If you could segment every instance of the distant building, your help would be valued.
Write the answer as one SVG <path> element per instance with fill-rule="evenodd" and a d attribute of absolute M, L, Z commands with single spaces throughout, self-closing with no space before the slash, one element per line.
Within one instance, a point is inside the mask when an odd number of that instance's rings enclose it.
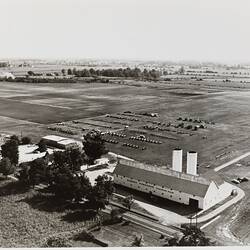
<path fill-rule="evenodd" d="M 15 79 L 15 77 L 12 73 L 8 72 L 1 72 L 0 70 L 0 79 L 7 79 L 12 78 L 10 79 Z"/>
<path fill-rule="evenodd" d="M 202 177 L 197 175 L 197 152 L 188 152 L 187 161 L 187 173 L 182 173 L 182 150 L 177 149 L 173 151 L 173 165 L 172 169 L 166 169 L 137 162 L 128 160 L 120 159 L 114 173 L 114 183 L 133 189 L 150 194 L 188 205 L 201 209 L 207 209 L 227 198 L 232 192 L 232 186 L 224 181 L 218 174 L 213 171 L 209 171 Z"/>
<path fill-rule="evenodd" d="M 54 148 L 64 149 L 79 148 L 79 142 L 78 142 L 75 140 L 59 136 L 53 135 L 49 135 L 42 138 L 45 142 L 47 146 L 56 147 Z"/>

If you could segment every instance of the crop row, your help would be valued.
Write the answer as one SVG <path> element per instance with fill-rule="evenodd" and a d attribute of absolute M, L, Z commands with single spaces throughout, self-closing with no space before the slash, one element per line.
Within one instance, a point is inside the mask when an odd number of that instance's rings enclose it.
<path fill-rule="evenodd" d="M 150 143 L 161 144 L 163 143 L 161 141 L 153 140 L 146 138 L 136 137 L 132 136 L 128 139 L 135 140 L 142 141 Z"/>
<path fill-rule="evenodd" d="M 106 134 L 113 136 L 122 137 L 120 138 L 124 138 L 127 136 L 125 134 L 121 134 L 113 132 L 107 132 Z"/>
<path fill-rule="evenodd" d="M 115 140 L 105 139 L 104 140 L 104 141 L 109 143 L 118 144 L 119 142 Z"/>
<path fill-rule="evenodd" d="M 131 148 L 144 150 L 147 148 L 145 146 L 141 147 L 140 147 L 137 145 L 127 143 L 123 143 L 122 145 L 127 147 L 131 147 Z"/>
<path fill-rule="evenodd" d="M 68 128 L 58 127 L 47 127 L 47 129 L 54 131 L 55 131 L 71 135 L 76 135 L 77 133 L 77 132 L 72 130 Z"/>
<path fill-rule="evenodd" d="M 135 118 L 125 117 L 121 116 L 111 115 L 107 114 L 106 117 L 112 118 L 125 120 L 134 121 L 139 121 L 139 119 Z"/>

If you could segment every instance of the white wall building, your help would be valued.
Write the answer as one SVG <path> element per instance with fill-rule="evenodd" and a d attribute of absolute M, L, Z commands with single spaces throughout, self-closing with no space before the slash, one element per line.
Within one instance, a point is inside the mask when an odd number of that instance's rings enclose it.
<path fill-rule="evenodd" d="M 202 209 L 208 209 L 231 195 L 232 191 L 231 185 L 225 182 L 214 171 L 210 171 L 202 177 L 198 176 L 196 170 L 191 174 L 183 173 L 179 171 L 179 167 L 180 160 L 176 159 L 172 162 L 177 162 L 178 171 L 171 169 L 164 169 L 162 168 L 144 164 L 138 162 L 120 159 L 118 164 L 114 172 L 114 183 L 133 189 L 171 200 L 180 203 L 193 206 Z M 190 167 L 194 167 L 195 158 L 191 158 L 192 163 Z M 178 152 L 179 157 L 182 157 L 182 153 Z M 173 166 L 174 169 L 177 166 Z"/>
<path fill-rule="evenodd" d="M 4 72 L 0 71 L 0 79 L 9 79 L 7 78 L 15 79 L 15 77 L 12 73 L 8 72 Z"/>
<path fill-rule="evenodd" d="M 75 141 L 75 140 L 59 136 L 55 135 L 49 135 L 42 138 L 48 146 L 55 147 L 61 149 L 79 148 L 80 147 L 79 142 Z"/>

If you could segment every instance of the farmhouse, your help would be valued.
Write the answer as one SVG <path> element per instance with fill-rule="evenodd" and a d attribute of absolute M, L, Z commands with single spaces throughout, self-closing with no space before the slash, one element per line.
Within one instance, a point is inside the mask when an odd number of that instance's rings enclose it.
<path fill-rule="evenodd" d="M 186 173 L 182 172 L 182 150 L 177 149 L 173 151 L 173 164 L 172 169 L 166 169 L 129 160 L 120 159 L 118 164 L 114 172 L 114 180 L 115 184 L 125 186 L 140 191 L 181 203 L 201 209 L 207 209 L 211 207 L 231 195 L 232 191 L 232 186 L 223 180 L 213 171 L 207 173 L 202 177 L 197 174 L 197 152 L 187 152 L 187 169 Z"/>
<path fill-rule="evenodd" d="M 42 138 L 45 141 L 46 145 L 57 148 L 62 149 L 78 148 L 79 146 L 78 142 L 72 139 L 66 138 L 59 136 L 53 135 L 49 135 Z"/>

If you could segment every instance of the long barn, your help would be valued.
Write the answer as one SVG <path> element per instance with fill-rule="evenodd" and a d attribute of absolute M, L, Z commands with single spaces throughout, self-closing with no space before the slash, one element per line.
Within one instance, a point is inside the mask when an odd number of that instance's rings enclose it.
<path fill-rule="evenodd" d="M 137 162 L 128 160 L 120 159 L 118 164 L 114 172 L 114 183 L 133 189 L 150 194 L 195 207 L 201 209 L 207 209 L 227 198 L 232 192 L 232 186 L 221 178 L 214 171 L 210 171 L 202 176 L 197 175 L 197 152 L 188 152 L 187 159 L 187 168 L 186 173 L 182 172 L 182 150 L 177 149 L 173 151 L 173 165 L 172 169 L 166 169 Z"/>

